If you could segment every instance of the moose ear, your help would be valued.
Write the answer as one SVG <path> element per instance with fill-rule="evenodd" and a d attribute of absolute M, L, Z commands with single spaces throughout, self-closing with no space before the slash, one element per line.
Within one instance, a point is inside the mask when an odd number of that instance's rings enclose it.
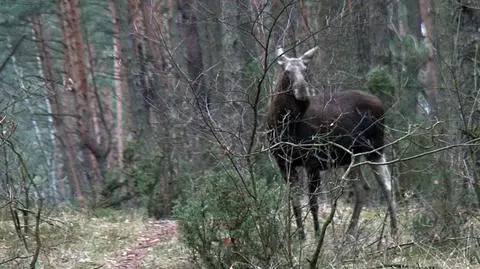
<path fill-rule="evenodd" d="M 300 57 L 302 61 L 306 64 L 312 59 L 315 54 L 316 50 L 317 52 L 318 46 L 315 46 L 315 47 L 311 49 L 306 52 Z"/>

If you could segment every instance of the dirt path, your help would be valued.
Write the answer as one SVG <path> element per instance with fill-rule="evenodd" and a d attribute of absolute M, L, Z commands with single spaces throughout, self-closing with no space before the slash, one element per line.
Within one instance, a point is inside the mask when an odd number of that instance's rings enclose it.
<path fill-rule="evenodd" d="M 126 248 L 122 254 L 116 258 L 111 268 L 124 269 L 134 269 L 139 268 L 142 264 L 142 260 L 151 249 L 159 243 L 168 241 L 178 235 L 178 226 L 176 222 L 172 220 L 156 220 L 158 221 L 151 220 L 146 225 L 146 229 L 139 237 L 136 242 Z"/>

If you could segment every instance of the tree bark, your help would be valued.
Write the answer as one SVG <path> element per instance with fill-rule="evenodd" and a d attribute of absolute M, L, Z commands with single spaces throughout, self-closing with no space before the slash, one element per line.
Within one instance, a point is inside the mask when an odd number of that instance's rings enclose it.
<path fill-rule="evenodd" d="M 32 16 L 32 27 L 35 41 L 37 46 L 39 63 L 41 76 L 47 90 L 47 99 L 46 99 L 51 117 L 51 121 L 52 135 L 51 140 L 53 147 L 53 152 L 52 163 L 54 167 L 49 167 L 49 169 L 53 169 L 53 173 L 50 175 L 55 181 L 59 172 L 64 169 L 61 164 L 63 148 L 59 140 L 61 138 L 55 139 L 55 133 L 61 132 L 61 123 L 58 117 L 59 113 L 58 108 L 58 103 L 56 99 L 56 94 L 57 92 L 52 69 L 52 60 L 51 55 L 45 43 L 45 34 L 39 13 Z M 58 198 L 63 199 L 64 193 L 63 184 L 57 184 L 62 187 L 58 189 L 61 191 L 57 193 L 56 182 L 52 182 L 55 186 L 53 195 L 54 199 Z M 62 196 L 57 197 L 58 194 Z"/>
<path fill-rule="evenodd" d="M 157 71 L 161 71 L 164 69 L 160 43 L 161 39 L 161 22 L 162 24 L 161 15 L 158 9 L 162 8 L 155 5 L 155 1 L 151 0 L 146 0 L 142 6 L 143 18 L 143 23 L 145 26 L 145 32 L 146 42 L 148 46 L 148 57 L 153 66 Z"/>
<path fill-rule="evenodd" d="M 196 0 L 178 0 L 177 7 L 181 14 L 181 23 L 187 47 L 186 50 L 187 69 L 190 77 L 190 85 L 197 102 L 197 106 L 202 110 L 208 108 L 210 101 L 209 93 L 207 91 L 204 80 L 204 69 L 202 52 L 197 24 L 197 17 L 195 13 Z"/>
<path fill-rule="evenodd" d="M 63 5 L 63 9 L 66 25 L 65 29 L 66 33 L 65 37 L 70 40 L 67 44 L 67 50 L 69 54 L 69 58 L 71 70 L 71 78 L 73 82 L 73 87 L 76 97 L 76 109 L 78 113 L 78 121 L 80 138 L 84 141 L 81 143 L 85 143 L 88 137 L 89 129 L 89 122 L 92 117 L 92 114 L 90 110 L 89 88 L 86 71 L 85 54 L 85 47 L 80 22 L 80 9 L 78 0 L 61 0 Z"/>
<path fill-rule="evenodd" d="M 406 15 L 407 23 L 406 21 L 407 30 L 410 34 L 414 35 L 416 38 L 421 39 L 422 38 L 421 27 L 421 23 L 422 19 L 421 17 L 419 4 L 419 0 L 404 0 L 404 4 L 406 8 L 407 12 L 407 17 Z"/>
<path fill-rule="evenodd" d="M 66 114 L 61 105 L 60 97 L 62 93 L 58 89 L 53 70 L 53 62 L 52 57 L 45 40 L 46 40 L 40 15 L 36 14 L 32 16 L 32 26 L 39 55 L 39 59 L 43 76 L 43 80 L 47 91 L 47 101 L 51 111 L 52 123 L 54 138 L 54 151 L 56 163 L 57 177 L 59 188 L 60 199 L 66 198 L 63 181 L 64 175 L 63 170 L 65 161 L 69 170 L 69 177 L 71 184 L 74 188 L 75 195 L 80 201 L 83 200 L 83 195 L 79 186 L 78 171 L 75 162 L 75 151 L 73 146 L 70 141 L 71 135 L 67 134 L 64 116 Z"/>
<path fill-rule="evenodd" d="M 370 51 L 371 47 L 370 48 L 369 33 L 370 33 L 369 28 L 368 3 L 364 0 L 359 0 L 352 4 L 354 10 L 353 15 L 353 29 L 355 36 L 356 41 L 357 71 L 358 75 L 362 76 L 368 72 L 371 65 Z"/>
<path fill-rule="evenodd" d="M 438 81 L 438 73 L 436 61 L 436 55 L 434 47 L 433 30 L 432 7 L 429 0 L 419 0 L 420 13 L 425 29 L 426 36 L 425 37 L 428 48 L 428 58 L 426 64 L 426 75 L 427 79 L 426 84 L 428 88 L 428 94 L 429 102 L 434 114 L 435 114 L 437 109 L 438 95 L 438 90 L 439 86 Z"/>
<path fill-rule="evenodd" d="M 143 14 L 143 22 L 145 26 L 145 39 L 146 55 L 148 60 L 146 69 L 147 71 L 146 78 L 149 82 L 151 88 L 150 93 L 150 99 L 151 107 L 149 107 L 149 121 L 155 133 L 159 133 L 164 136 L 166 131 L 162 128 L 157 128 L 155 127 L 166 126 L 167 122 L 167 109 L 164 109 L 169 102 L 169 98 L 166 91 L 174 87 L 169 86 L 168 71 L 168 61 L 164 52 L 165 44 L 162 39 L 164 37 L 162 28 L 163 20 L 161 10 L 162 8 L 160 0 L 156 5 L 154 0 L 144 1 L 142 10 Z"/>
<path fill-rule="evenodd" d="M 105 97 L 99 90 L 96 83 L 95 76 L 94 57 L 95 59 L 94 51 L 91 43 L 87 43 L 88 60 L 87 63 L 87 70 L 89 70 L 92 82 L 89 93 L 89 100 L 91 100 L 89 109 L 92 115 L 91 122 L 91 128 L 89 131 L 87 145 L 90 163 L 92 181 L 96 202 L 100 197 L 100 193 L 103 183 L 104 175 L 106 175 L 107 163 L 107 157 L 110 151 L 112 142 L 112 131 L 109 127 L 106 117 L 105 108 Z"/>
<path fill-rule="evenodd" d="M 107 124 L 107 130 L 111 130 L 116 137 L 116 125 L 114 118 L 115 118 L 113 113 L 112 104 L 112 100 L 117 100 L 113 96 L 115 91 L 108 87 L 104 87 L 102 92 L 104 93 L 105 104 L 104 111 L 104 117 Z M 106 169 L 120 168 L 118 160 L 118 147 L 116 146 L 111 149 L 109 153 L 106 157 Z M 112 138 L 112 143 L 117 143 L 117 137 Z"/>
<path fill-rule="evenodd" d="M 211 90 L 210 97 L 213 103 L 223 98 L 225 94 L 224 73 L 224 57 L 223 44 L 224 38 L 223 38 L 221 17 L 222 11 L 222 3 L 218 0 L 208 0 L 203 2 L 204 7 L 199 15 L 200 19 L 203 23 L 201 29 L 203 29 L 204 34 L 204 38 L 202 41 L 204 45 L 211 49 L 205 50 L 205 66 L 209 67 L 205 69 L 206 82 L 206 87 Z M 232 5 L 232 3 L 228 3 L 228 5 Z"/>
<path fill-rule="evenodd" d="M 467 133 L 472 133 L 464 138 L 468 140 L 480 137 L 479 129 L 480 127 L 480 120 L 478 102 L 478 94 L 480 91 L 480 77 L 478 64 L 480 57 L 480 36 L 478 30 L 480 27 L 480 5 L 477 1 L 463 0 L 451 1 L 451 10 L 455 10 L 453 20 L 453 25 L 452 29 L 455 29 L 454 40 L 454 53 L 453 57 L 456 64 L 454 67 L 455 84 L 453 86 L 457 92 L 458 99 L 463 120 L 463 129 Z M 469 149 L 471 160 L 473 179 L 473 187 L 477 197 L 477 203 L 480 204 L 480 149 L 472 145 Z M 447 110 L 448 106 L 442 106 L 441 110 Z M 448 105 L 441 101 L 437 103 Z M 448 192 L 447 195 L 452 196 Z"/>
<path fill-rule="evenodd" d="M 374 0 L 369 2 L 369 8 L 368 12 L 369 20 L 369 26 L 370 52 L 371 67 L 379 66 L 383 66 L 390 67 L 391 63 L 391 58 L 389 46 L 389 43 L 392 38 L 391 33 L 389 29 L 389 12 L 388 8 L 389 2 L 382 0 Z"/>
<path fill-rule="evenodd" d="M 77 147 L 83 156 L 83 169 L 94 172 L 92 174 L 86 173 L 87 177 L 90 176 L 95 178 L 98 174 L 98 160 L 90 155 L 96 152 L 101 152 L 101 150 L 93 137 L 93 116 L 91 99 L 93 94 L 87 79 L 87 68 L 85 60 L 85 43 L 83 38 L 80 20 L 80 8 L 78 0 L 61 0 L 61 11 L 64 23 L 64 38 L 66 45 L 66 53 L 64 56 L 68 66 L 67 77 L 67 89 L 71 91 L 75 99 L 75 106 L 76 126 L 78 129 L 79 138 Z M 89 181 L 85 180 L 83 185 L 86 190 L 90 191 Z M 72 157 L 72 161 L 76 164 L 76 159 Z M 81 185 L 74 187 L 81 189 Z M 76 129 L 70 129 L 70 133 Z"/>
<path fill-rule="evenodd" d="M 133 56 L 134 62 L 132 65 L 131 70 L 133 73 L 133 85 L 130 89 L 130 94 L 132 106 L 132 115 L 135 115 L 136 120 L 134 122 L 133 132 L 136 133 L 137 139 L 147 134 L 150 127 L 150 118 L 149 118 L 152 101 L 152 89 L 148 79 L 146 55 L 145 32 L 144 17 L 141 4 L 139 0 L 128 0 L 129 14 L 128 20 L 133 34 L 130 35 L 133 46 Z"/>
<path fill-rule="evenodd" d="M 71 67 L 70 56 L 68 48 L 71 41 L 68 37 L 67 28 L 67 22 L 64 14 L 60 11 L 59 16 L 60 25 L 63 37 L 64 46 L 63 57 L 63 88 L 60 94 L 57 95 L 59 107 L 63 114 L 62 123 L 65 134 L 63 142 L 66 149 L 66 165 L 69 172 L 67 176 L 73 191 L 73 194 L 81 206 L 85 206 L 85 198 L 80 183 L 80 173 L 77 161 L 77 155 L 79 151 L 78 144 L 78 137 L 76 131 L 78 129 L 77 122 L 75 115 L 75 110 L 76 98 L 72 89 L 73 83 L 71 76 Z M 59 2 L 59 10 L 63 11 L 63 6 L 61 2 Z"/>
<path fill-rule="evenodd" d="M 115 135 L 117 162 L 119 168 L 123 168 L 123 157 L 125 136 L 125 129 L 124 122 L 131 122 L 131 115 L 129 112 L 131 108 L 129 103 L 130 99 L 128 97 L 128 84 L 125 70 L 121 39 L 120 38 L 120 24 L 114 0 L 109 0 L 109 7 L 113 25 L 113 40 L 114 62 L 115 91 L 116 119 Z M 127 117 L 123 117 L 125 113 Z"/>

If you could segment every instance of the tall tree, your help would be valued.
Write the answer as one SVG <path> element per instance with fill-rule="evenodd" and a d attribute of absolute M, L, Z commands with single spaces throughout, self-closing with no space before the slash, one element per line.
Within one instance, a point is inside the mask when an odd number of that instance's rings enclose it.
<path fill-rule="evenodd" d="M 195 96 L 198 107 L 202 110 L 206 109 L 210 102 L 210 97 L 205 84 L 204 72 L 203 55 L 202 49 L 200 43 L 200 38 L 197 24 L 196 7 L 197 1 L 178 0 L 177 7 L 181 15 L 181 26 L 183 31 L 186 44 L 186 52 L 187 68 L 191 83 L 192 91 Z"/>
<path fill-rule="evenodd" d="M 66 148 L 68 175 L 73 191 L 74 196 L 79 202 L 81 206 L 84 206 L 86 202 L 81 186 L 81 178 L 80 167 L 77 162 L 77 155 L 79 151 L 78 143 L 76 114 L 75 111 L 76 98 L 73 89 L 73 81 L 71 77 L 72 68 L 70 58 L 70 44 L 72 41 L 69 37 L 68 31 L 67 29 L 68 25 L 66 17 L 64 13 L 66 3 L 59 1 L 58 3 L 60 12 L 59 15 L 60 26 L 64 42 L 63 59 L 63 94 L 58 96 L 62 98 L 59 104 L 63 105 L 60 110 L 66 115 L 63 119 L 62 123 L 65 130 L 65 138 L 64 143 Z"/>
<path fill-rule="evenodd" d="M 224 59 L 225 61 L 223 46 L 224 39 L 222 33 L 222 5 L 221 1 L 215 0 L 206 0 L 199 10 L 199 21 L 202 21 L 201 26 L 200 33 L 204 33 L 202 42 L 205 48 L 211 48 L 209 49 L 205 49 L 205 53 L 204 58 L 206 67 L 204 72 L 206 77 L 206 87 L 211 91 L 212 99 L 218 98 L 218 95 L 224 95 Z"/>
<path fill-rule="evenodd" d="M 55 164 L 56 176 L 58 181 L 60 200 L 65 199 L 65 189 L 63 183 L 63 175 L 64 161 L 68 161 L 65 155 L 73 155 L 72 151 L 64 155 L 63 152 L 67 152 L 70 148 L 65 147 L 65 140 L 66 136 L 64 126 L 62 122 L 62 114 L 61 107 L 59 104 L 59 94 L 61 94 L 57 86 L 57 80 L 54 74 L 53 60 L 49 49 L 46 42 L 47 38 L 45 34 L 43 23 L 40 14 L 34 14 L 32 17 L 32 26 L 34 35 L 34 39 L 36 43 L 39 57 L 39 61 L 43 82 L 47 90 L 47 100 L 52 120 L 52 129 L 53 139 L 52 143 L 54 147 L 54 154 L 53 159 Z"/>
<path fill-rule="evenodd" d="M 355 35 L 356 43 L 357 69 L 357 73 L 360 75 L 366 74 L 369 70 L 371 65 L 371 46 L 369 38 L 370 33 L 369 28 L 369 18 L 368 1 L 360 0 L 356 0 L 353 5 L 353 31 Z"/>
<path fill-rule="evenodd" d="M 454 32 L 453 38 L 454 48 L 453 60 L 454 62 L 454 86 L 460 107 L 461 115 L 463 126 L 461 127 L 466 135 L 466 140 L 480 138 L 480 109 L 478 106 L 478 94 L 480 91 L 479 81 L 480 77 L 479 67 L 478 63 L 480 58 L 480 38 L 478 34 L 478 29 L 480 29 L 480 5 L 477 1 L 463 0 L 450 2 L 451 10 L 456 10 L 452 19 Z M 470 152 L 473 177 L 473 184 L 477 199 L 478 204 L 480 204 L 480 151 L 478 147 L 469 147 Z"/>
<path fill-rule="evenodd" d="M 136 0 L 128 0 L 128 22 L 132 33 L 130 36 L 133 47 L 131 51 L 132 53 L 133 63 L 130 67 L 131 73 L 133 73 L 132 85 L 130 87 L 130 95 L 132 107 L 132 113 L 135 117 L 133 129 L 137 136 L 143 137 L 147 134 L 150 127 L 150 112 L 152 101 L 152 92 L 153 90 L 148 77 L 147 59 L 146 55 L 147 49 L 145 42 L 145 32 L 144 17 L 142 5 L 142 1 Z"/>
<path fill-rule="evenodd" d="M 439 98 L 438 88 L 439 90 L 438 73 L 436 59 L 436 55 L 434 45 L 434 39 L 433 35 L 434 31 L 433 20 L 433 16 L 432 12 L 433 8 L 429 0 L 419 0 L 420 13 L 424 27 L 425 34 L 425 38 L 428 51 L 428 57 L 425 66 L 425 70 L 426 76 L 427 94 L 431 108 L 433 109 L 434 113 L 436 113 L 437 107 L 437 102 Z"/>
<path fill-rule="evenodd" d="M 90 47 L 86 47 L 82 29 L 80 13 L 81 9 L 78 0 L 61 0 L 60 5 L 60 18 L 63 23 L 62 28 L 65 45 L 66 43 L 64 58 L 68 85 L 73 94 L 75 111 L 72 115 L 76 118 L 75 128 L 67 130 L 70 132 L 78 130 L 78 140 L 76 148 L 81 152 L 83 158 L 80 166 L 87 171 L 86 178 L 82 179 L 83 188 L 87 191 L 91 191 L 91 186 L 101 184 L 103 181 L 99 163 L 104 162 L 108 151 L 109 143 L 105 143 L 101 144 L 95 135 L 95 127 L 94 120 L 101 101 L 98 94 L 95 90 L 95 85 L 91 85 L 88 80 L 88 60 L 92 55 Z M 88 53 L 88 58 L 84 53 Z"/>
<path fill-rule="evenodd" d="M 389 29 L 390 17 L 389 10 L 390 6 L 389 1 L 377 0 L 369 1 L 368 2 L 369 7 L 368 14 L 369 19 L 368 24 L 368 29 L 369 33 L 368 38 L 370 41 L 371 67 L 380 66 L 391 66 L 391 56 L 389 47 L 389 43 L 392 37 L 391 30 Z"/>
<path fill-rule="evenodd" d="M 125 132 L 124 121 L 131 122 L 130 108 L 128 94 L 128 83 L 124 65 L 125 59 L 122 53 L 122 43 L 120 37 L 120 24 L 115 2 L 114 0 L 108 0 L 109 7 L 113 28 L 113 42 L 114 64 L 115 92 L 116 116 L 115 138 L 116 146 L 115 154 L 111 154 L 117 156 L 118 165 L 119 169 L 123 167 L 123 158 L 124 148 Z M 123 117 L 125 113 L 128 117 Z"/>

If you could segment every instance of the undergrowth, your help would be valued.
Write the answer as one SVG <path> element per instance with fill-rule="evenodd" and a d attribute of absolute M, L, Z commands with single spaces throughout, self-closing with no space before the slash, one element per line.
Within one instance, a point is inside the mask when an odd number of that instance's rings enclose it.
<path fill-rule="evenodd" d="M 358 237 L 354 241 L 345 239 L 344 233 L 351 211 L 351 206 L 342 201 L 338 207 L 333 225 L 328 228 L 326 241 L 319 268 L 407 268 L 480 268 L 480 220 L 477 213 L 458 210 L 464 220 L 458 228 L 458 236 L 441 238 L 434 235 L 438 231 L 434 225 L 431 211 L 423 211 L 421 206 L 399 207 L 399 220 L 401 228 L 401 238 L 398 246 L 390 241 L 386 242 L 387 235 L 382 236 L 383 219 L 385 209 L 380 205 L 368 207 L 363 212 L 360 218 Z M 42 245 L 39 261 L 34 268 L 113 268 L 114 261 L 134 242 L 145 229 L 146 218 L 144 212 L 111 210 L 79 211 L 68 209 L 57 210 L 42 219 L 41 230 Z M 211 259 L 225 262 L 230 255 L 243 254 L 235 251 L 233 243 L 225 239 L 238 238 L 237 247 L 251 247 L 244 252 L 250 255 L 249 263 L 231 263 L 233 269 L 244 268 L 260 268 L 264 269 L 277 268 L 292 268 L 281 262 L 287 254 L 286 241 L 279 242 L 277 255 L 272 257 L 270 264 L 251 258 L 257 255 L 264 255 L 268 252 L 252 254 L 261 244 L 266 242 L 259 234 L 265 228 L 275 230 L 281 226 L 263 227 L 273 222 L 267 218 L 264 222 L 253 225 L 256 216 L 251 216 L 243 221 L 254 231 L 249 235 L 230 233 L 226 226 L 228 222 L 223 224 L 212 220 L 211 225 L 218 224 L 213 241 L 206 243 L 217 252 L 210 252 Z M 213 268 L 203 262 L 198 254 L 192 256 L 191 243 L 184 240 L 189 236 L 182 234 L 183 240 L 176 238 L 164 242 L 160 241 L 148 253 L 142 263 L 142 268 L 168 269 L 172 268 L 179 269 Z M 0 268 L 29 268 L 29 259 L 8 218 L 1 218 L 0 223 L 0 262 L 16 258 L 8 263 L 0 264 Z M 307 240 L 294 248 L 304 256 L 295 256 L 294 268 L 306 268 L 306 260 L 315 242 L 310 216 L 306 217 Z M 329 211 L 328 206 L 322 205 L 320 213 L 322 223 Z M 198 217 L 202 211 L 192 213 L 192 217 Z M 279 235 L 268 240 L 279 240 L 283 238 Z M 226 212 L 224 216 L 234 215 L 234 211 Z M 284 220 L 278 219 L 283 226 Z M 213 197 L 221 194 L 217 191 Z M 279 189 L 271 189 L 272 193 Z M 219 205 L 209 205 L 215 207 Z"/>
<path fill-rule="evenodd" d="M 140 233 L 144 230 L 144 218 L 141 214 L 134 212 L 125 212 L 110 210 L 102 210 L 82 212 L 66 209 L 49 214 L 50 215 L 43 218 L 40 231 L 42 246 L 40 256 L 35 268 L 107 268 L 110 263 L 109 259 L 121 254 L 125 247 L 135 241 Z M 30 261 L 24 248 L 18 239 L 11 221 L 3 219 L 0 223 L 0 262 L 12 259 L 10 262 L 1 264 L 0 268 L 29 268 Z"/>

